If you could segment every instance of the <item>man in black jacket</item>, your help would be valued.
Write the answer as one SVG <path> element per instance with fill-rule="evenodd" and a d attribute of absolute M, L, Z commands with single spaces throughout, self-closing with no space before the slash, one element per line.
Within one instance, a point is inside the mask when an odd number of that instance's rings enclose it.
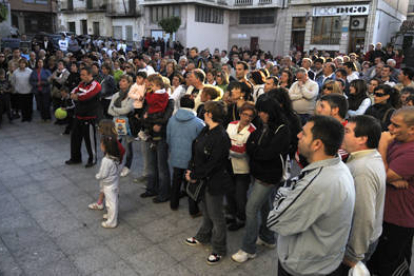
<path fill-rule="evenodd" d="M 101 86 L 97 81 L 93 80 L 92 71 L 90 67 L 85 67 L 80 71 L 81 82 L 71 93 L 71 99 L 76 102 L 75 113 L 75 118 L 71 135 L 71 158 L 65 162 L 68 165 L 77 164 L 82 162 L 81 153 L 81 147 L 82 141 L 84 138 L 89 157 L 88 162 L 85 167 L 87 168 L 95 165 L 97 161 L 97 157 L 96 153 L 97 149 L 96 136 L 96 121 L 100 105 L 99 104 L 99 95 L 101 90 Z"/>

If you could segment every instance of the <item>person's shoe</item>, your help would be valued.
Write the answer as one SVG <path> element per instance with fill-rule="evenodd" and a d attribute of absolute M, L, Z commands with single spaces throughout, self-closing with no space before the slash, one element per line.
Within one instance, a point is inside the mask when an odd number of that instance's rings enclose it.
<path fill-rule="evenodd" d="M 123 168 L 120 174 L 121 177 L 125 177 L 130 173 L 130 169 L 127 167 L 123 167 Z"/>
<path fill-rule="evenodd" d="M 228 226 L 228 230 L 231 231 L 236 231 L 245 226 L 245 223 L 240 221 L 235 221 L 237 222 L 232 223 Z"/>
<path fill-rule="evenodd" d="M 112 229 L 117 227 L 117 225 L 113 226 L 108 225 L 106 221 L 105 221 L 101 223 L 102 227 L 108 229 Z"/>
<path fill-rule="evenodd" d="M 156 196 L 156 194 L 151 193 L 147 191 L 143 193 L 140 195 L 141 198 L 145 198 L 152 197 Z"/>
<path fill-rule="evenodd" d="M 185 241 L 186 244 L 192 246 L 194 246 L 201 245 L 201 241 L 200 243 L 195 237 L 189 237 L 191 238 L 186 238 Z"/>
<path fill-rule="evenodd" d="M 222 257 L 222 256 L 219 255 L 215 253 L 212 253 L 207 259 L 207 264 L 212 265 L 219 263 Z"/>
<path fill-rule="evenodd" d="M 232 260 L 239 263 L 243 263 L 250 259 L 252 259 L 256 257 L 256 254 L 250 254 L 240 249 L 237 253 L 233 254 L 231 258 L 232 258 Z"/>
<path fill-rule="evenodd" d="M 256 240 L 256 245 L 260 245 L 266 247 L 270 249 L 272 249 L 276 248 L 276 244 L 274 244 L 268 243 L 264 241 L 258 237 L 257 242 Z"/>
<path fill-rule="evenodd" d="M 86 163 L 85 168 L 89 168 L 94 166 L 95 164 L 96 166 L 96 161 L 91 161 L 89 160 L 87 164 Z"/>
<path fill-rule="evenodd" d="M 89 204 L 88 207 L 89 209 L 94 210 L 103 210 L 104 206 L 101 202 L 101 204 L 99 204 L 96 202 Z"/>
<path fill-rule="evenodd" d="M 163 203 L 169 201 L 168 197 L 167 199 L 160 199 L 156 197 L 154 198 L 153 199 L 153 203 L 157 203 L 155 204 L 159 203 Z"/>
<path fill-rule="evenodd" d="M 70 159 L 66 161 L 65 160 L 65 164 L 69 165 L 80 164 L 81 162 L 82 161 L 78 161 Z"/>

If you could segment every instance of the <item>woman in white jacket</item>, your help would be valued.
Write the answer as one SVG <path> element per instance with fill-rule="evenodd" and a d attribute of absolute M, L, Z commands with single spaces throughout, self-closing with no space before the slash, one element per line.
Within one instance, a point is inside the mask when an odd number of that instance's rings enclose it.
<path fill-rule="evenodd" d="M 18 97 L 19 107 L 21 111 L 22 115 L 22 122 L 28 121 L 29 123 L 32 119 L 33 107 L 33 98 L 32 87 L 30 84 L 30 78 L 32 71 L 31 69 L 27 68 L 27 60 L 23 58 L 19 60 L 19 68 L 14 71 L 11 79 L 11 83 Z"/>
<path fill-rule="evenodd" d="M 114 94 L 111 100 L 108 110 L 108 114 L 114 117 L 118 117 L 120 116 L 127 117 L 134 111 L 133 104 L 134 100 L 128 97 L 128 93 L 130 88 L 133 83 L 132 77 L 128 75 L 123 75 L 120 79 L 119 85 L 120 91 Z M 126 136 L 123 140 L 123 145 L 126 149 L 126 160 L 124 168 L 122 169 L 121 176 L 123 177 L 128 175 L 130 171 L 131 166 L 133 157 L 133 152 L 132 143 L 134 139 L 130 136 Z"/>
<path fill-rule="evenodd" d="M 231 141 L 230 157 L 233 180 L 235 184 L 235 189 L 226 195 L 228 204 L 227 207 L 228 222 L 232 223 L 228 227 L 228 231 L 235 231 L 245 226 L 246 214 L 245 212 L 247 200 L 247 193 L 251 180 L 249 166 L 249 159 L 246 150 L 246 143 L 251 133 L 257 129 L 251 122 L 256 115 L 256 112 L 254 104 L 250 102 L 245 102 L 239 110 L 240 120 L 231 122 L 227 127 L 227 132 Z"/>

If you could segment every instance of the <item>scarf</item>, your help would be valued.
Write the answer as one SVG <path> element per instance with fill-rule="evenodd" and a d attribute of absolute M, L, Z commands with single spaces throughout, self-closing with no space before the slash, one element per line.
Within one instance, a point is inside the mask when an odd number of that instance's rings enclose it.
<path fill-rule="evenodd" d="M 122 101 L 125 100 L 128 94 L 129 90 L 129 88 L 125 91 L 120 90 L 119 93 L 118 98 L 115 100 L 114 105 L 115 107 L 120 108 L 121 108 L 122 104 Z"/>

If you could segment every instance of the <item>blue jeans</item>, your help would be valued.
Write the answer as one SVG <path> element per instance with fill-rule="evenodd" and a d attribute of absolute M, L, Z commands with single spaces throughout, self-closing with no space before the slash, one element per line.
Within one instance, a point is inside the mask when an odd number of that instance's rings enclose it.
<path fill-rule="evenodd" d="M 147 142 L 143 141 L 139 141 L 140 145 L 141 153 L 143 157 L 143 163 L 142 176 L 147 177 L 148 175 L 148 171 L 149 171 L 148 167 L 149 167 L 147 158 L 148 154 L 149 147 L 147 147 Z"/>
<path fill-rule="evenodd" d="M 256 254 L 256 243 L 258 236 L 264 241 L 273 245 L 276 241 L 274 232 L 267 228 L 266 224 L 268 215 L 270 211 L 271 201 L 271 196 L 276 186 L 272 184 L 266 184 L 259 180 L 255 178 L 251 193 L 248 199 L 246 207 L 246 215 L 245 234 L 243 240 L 242 246 L 242 250 L 250 254 Z M 259 210 L 261 215 L 261 223 L 259 229 L 259 222 L 258 220 Z"/>
<path fill-rule="evenodd" d="M 147 190 L 147 192 L 158 195 L 158 199 L 162 201 L 170 199 L 170 193 L 171 189 L 170 184 L 170 175 L 168 163 L 168 146 L 164 138 L 163 140 L 158 141 L 155 148 L 151 148 L 152 141 L 148 141 L 144 142 L 145 152 L 146 156 L 143 158 L 146 158 L 148 163 Z"/>

